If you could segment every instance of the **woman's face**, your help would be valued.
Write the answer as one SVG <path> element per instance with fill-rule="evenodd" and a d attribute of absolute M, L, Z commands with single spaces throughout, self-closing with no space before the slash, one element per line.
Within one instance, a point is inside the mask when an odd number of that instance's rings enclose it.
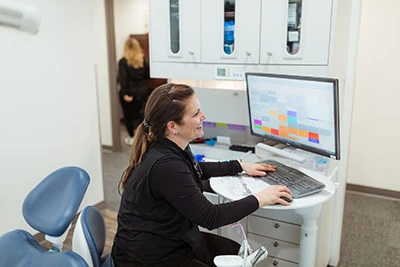
<path fill-rule="evenodd" d="M 205 114 L 201 111 L 200 107 L 200 103 L 196 95 L 194 93 L 186 102 L 185 114 L 183 117 L 181 125 L 177 125 L 178 136 L 183 139 L 184 142 L 189 142 L 195 139 L 204 135 L 202 123 L 206 118 Z"/>

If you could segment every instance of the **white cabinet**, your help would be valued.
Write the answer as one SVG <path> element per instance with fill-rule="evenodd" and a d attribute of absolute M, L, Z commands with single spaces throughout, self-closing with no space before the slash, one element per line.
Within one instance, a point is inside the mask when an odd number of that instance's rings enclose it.
<path fill-rule="evenodd" d="M 201 66 L 210 66 L 210 64 L 240 64 L 245 66 L 286 65 L 301 65 L 328 66 L 329 60 L 333 0 L 171 0 L 150 0 L 150 30 L 151 60 L 155 62 L 162 62 L 205 63 L 196 65 L 197 71 L 201 70 Z M 226 51 L 226 22 L 232 22 L 232 40 L 228 48 L 229 52 Z M 232 11 L 226 8 L 227 4 L 233 6 Z M 168 73 L 167 64 L 163 66 Z"/>
<path fill-rule="evenodd" d="M 300 1 L 290 0 L 290 4 L 286 1 L 278 0 L 262 0 L 261 7 L 261 26 L 260 49 L 260 64 L 295 65 L 328 65 L 331 30 L 331 26 L 332 0 L 301 0 L 301 16 L 298 20 L 298 25 L 295 26 L 293 30 L 288 29 L 288 25 L 291 19 L 288 5 L 300 5 Z M 290 54 L 287 50 L 287 44 L 291 41 L 296 42 L 298 51 L 297 53 Z"/>
<path fill-rule="evenodd" d="M 202 40 L 201 44 L 202 48 L 202 62 L 207 63 L 224 63 L 258 64 L 259 60 L 259 52 L 260 6 L 260 0 L 235 0 L 235 11 L 226 12 L 224 8 L 225 0 L 202 0 L 202 13 L 201 30 Z M 234 22 L 234 38 L 232 46 L 232 52 L 228 55 L 224 50 L 224 21 L 229 20 L 229 16 Z"/>
<path fill-rule="evenodd" d="M 201 1 L 195 0 L 151 0 L 149 12 L 150 14 L 150 57 L 152 62 L 201 62 L 201 34 L 200 36 L 201 28 L 200 24 L 201 22 Z"/>
<path fill-rule="evenodd" d="M 256 266 L 298 266 L 300 251 L 300 231 L 301 233 L 300 225 L 271 218 L 249 215 L 247 223 L 248 240 L 254 249 L 264 245 L 268 250 L 268 257 L 269 261 L 264 261 Z"/>

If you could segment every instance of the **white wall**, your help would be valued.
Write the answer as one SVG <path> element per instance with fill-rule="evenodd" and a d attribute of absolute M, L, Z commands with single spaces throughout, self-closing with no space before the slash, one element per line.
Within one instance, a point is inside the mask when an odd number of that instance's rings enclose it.
<path fill-rule="evenodd" d="M 94 49 L 96 61 L 97 79 L 98 103 L 100 122 L 101 144 L 105 146 L 113 146 L 112 133 L 111 100 L 110 101 L 109 70 L 107 45 L 106 26 L 104 0 L 94 1 L 95 41 L 95 45 Z M 114 24 L 115 36 L 116 56 L 115 63 L 123 56 L 123 44 L 130 34 L 142 34 L 148 32 L 148 0 L 114 0 Z"/>
<path fill-rule="evenodd" d="M 94 3 L 94 40 L 95 42 L 94 49 L 96 64 L 96 74 L 98 98 L 98 102 L 100 123 L 101 143 L 105 146 L 113 146 L 112 134 L 110 90 L 109 75 L 108 53 L 106 29 L 105 8 L 104 0 L 96 0 Z"/>
<path fill-rule="evenodd" d="M 114 0 L 114 14 L 115 32 L 116 52 L 117 60 L 123 57 L 123 51 L 124 43 L 130 34 L 144 34 L 148 32 L 148 0 Z"/>
<path fill-rule="evenodd" d="M 21 209 L 24 198 L 31 189 L 48 174 L 57 168 L 69 165 L 76 165 L 85 169 L 91 177 L 91 182 L 82 205 L 95 204 L 104 200 L 103 191 L 99 129 L 99 121 L 97 108 L 94 64 L 95 64 L 93 25 L 94 17 L 93 13 L 94 1 L 80 1 L 60 0 L 56 1 L 38 0 L 18 0 L 19 2 L 34 5 L 42 11 L 42 25 L 39 33 L 35 36 L 14 30 L 0 27 L 0 122 L 0 163 L 0 213 L 3 217 L 0 223 L 0 235 L 15 228 L 22 228 L 34 232 L 24 221 Z"/>
<path fill-rule="evenodd" d="M 400 177 L 399 158 L 396 151 L 400 149 L 399 135 L 400 129 L 399 119 L 400 107 L 400 89 L 399 69 L 400 55 L 399 51 L 400 37 L 398 29 L 398 10 L 400 10 L 400 0 L 387 0 L 383 1 L 373 0 L 363 0 L 362 7 L 358 51 L 356 81 L 353 110 L 353 118 L 347 182 L 349 183 L 385 189 L 400 191 L 400 184 L 397 179 Z"/>

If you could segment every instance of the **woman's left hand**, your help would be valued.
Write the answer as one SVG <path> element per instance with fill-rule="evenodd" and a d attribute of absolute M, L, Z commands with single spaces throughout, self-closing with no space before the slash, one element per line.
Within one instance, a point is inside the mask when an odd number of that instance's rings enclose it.
<path fill-rule="evenodd" d="M 246 173 L 247 174 L 251 176 L 266 176 L 267 174 L 267 172 L 274 171 L 275 171 L 276 167 L 268 164 L 260 163 L 254 163 L 240 162 L 242 168 Z"/>

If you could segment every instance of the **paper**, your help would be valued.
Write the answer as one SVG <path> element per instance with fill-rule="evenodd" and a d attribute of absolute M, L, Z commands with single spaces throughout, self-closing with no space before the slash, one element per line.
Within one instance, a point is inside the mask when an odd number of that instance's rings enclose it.
<path fill-rule="evenodd" d="M 257 193 L 264 189 L 268 187 L 269 185 L 260 178 L 248 176 L 241 174 L 243 175 L 236 176 L 224 177 L 223 181 L 224 185 L 229 190 L 231 194 L 241 196 L 246 196 L 248 195 Z"/>

